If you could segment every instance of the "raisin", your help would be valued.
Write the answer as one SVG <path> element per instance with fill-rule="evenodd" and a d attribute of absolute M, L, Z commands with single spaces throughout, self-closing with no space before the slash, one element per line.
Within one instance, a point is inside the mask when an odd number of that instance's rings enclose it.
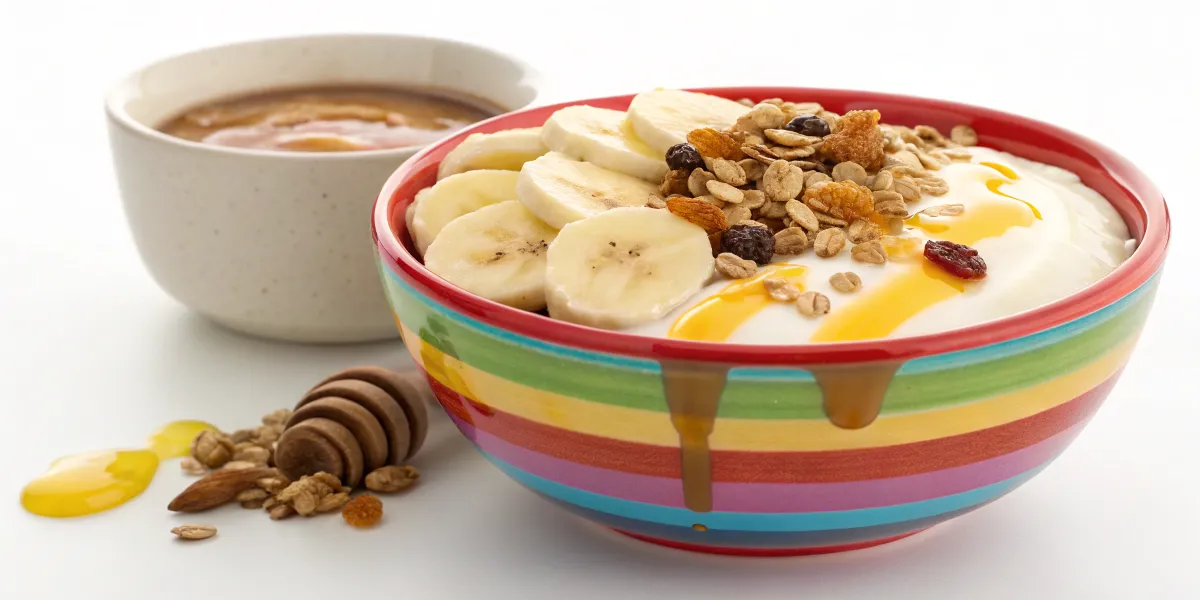
<path fill-rule="evenodd" d="M 824 137 L 830 134 L 830 127 L 826 121 L 814 115 L 801 115 L 794 118 L 785 125 L 784 129 L 808 136 Z"/>
<path fill-rule="evenodd" d="M 987 266 L 976 250 L 968 246 L 951 242 L 930 240 L 926 242 L 924 249 L 924 256 L 930 261 L 956 277 L 969 280 L 977 280 L 986 277 Z"/>
<path fill-rule="evenodd" d="M 875 171 L 882 167 L 885 161 L 885 141 L 879 126 L 880 114 L 877 110 L 850 111 L 840 119 L 838 132 L 825 137 L 821 149 L 821 157 L 834 163 L 855 162 L 869 171 Z"/>
<path fill-rule="evenodd" d="M 672 170 L 686 169 L 689 173 L 695 168 L 704 169 L 705 165 L 702 157 L 696 147 L 689 143 L 681 143 L 673 146 L 668 149 L 665 155 L 665 159 L 669 168 Z"/>
<path fill-rule="evenodd" d="M 342 508 L 342 516 L 346 523 L 357 528 L 368 528 L 378 523 L 383 513 L 382 503 L 378 498 L 370 494 L 364 494 L 354 498 Z"/>
<path fill-rule="evenodd" d="M 774 253 L 775 241 L 771 230 L 767 228 L 748 224 L 736 224 L 729 227 L 722 235 L 721 244 L 722 251 L 731 253 L 743 259 L 753 261 L 759 264 L 766 264 L 770 262 Z"/>

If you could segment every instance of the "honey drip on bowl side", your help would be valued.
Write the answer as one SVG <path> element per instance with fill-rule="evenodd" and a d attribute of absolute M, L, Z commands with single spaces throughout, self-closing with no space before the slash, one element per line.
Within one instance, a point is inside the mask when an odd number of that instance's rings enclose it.
<path fill-rule="evenodd" d="M 661 361 L 663 387 L 672 425 L 678 433 L 680 442 L 681 480 L 685 507 L 695 512 L 711 512 L 713 508 L 711 450 L 708 442 L 715 425 L 721 397 L 727 382 L 729 366 L 685 361 Z M 847 429 L 860 429 L 868 426 L 878 417 L 888 388 L 901 363 L 888 363 L 861 366 L 808 366 L 821 390 L 824 410 L 829 421 L 835 426 Z"/>
<path fill-rule="evenodd" d="M 829 421 L 835 426 L 846 429 L 858 429 L 868 426 L 877 418 L 890 383 L 900 365 L 896 363 L 883 363 L 877 365 L 844 367 L 834 366 L 809 368 L 822 392 L 823 409 Z"/>
<path fill-rule="evenodd" d="M 711 454 L 708 441 L 715 423 L 721 395 L 726 382 L 728 370 L 726 366 L 680 361 L 665 361 L 661 363 L 663 386 L 672 424 L 679 434 L 681 458 L 681 475 L 685 507 L 696 512 L 710 512 L 712 508 Z"/>
<path fill-rule="evenodd" d="M 191 440 L 200 432 L 214 427 L 204 422 L 187 420 L 168 423 L 150 436 L 147 449 L 108 450 L 82 453 L 60 458 L 52 463 L 48 471 L 26 485 L 21 492 L 21 505 L 29 512 L 43 516 L 63 518 L 89 515 L 114 508 L 138 496 L 147 488 L 154 476 L 161 460 L 185 456 L 189 453 Z"/>

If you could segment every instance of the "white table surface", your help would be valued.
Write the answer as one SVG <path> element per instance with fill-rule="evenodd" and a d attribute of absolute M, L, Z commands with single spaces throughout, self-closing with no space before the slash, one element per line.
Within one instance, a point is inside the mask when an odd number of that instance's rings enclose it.
<path fill-rule="evenodd" d="M 1197 349 L 1196 218 L 1199 43 L 1181 10 L 1146 0 L 1123 8 L 1049 2 L 921 2 L 921 9 L 894 2 L 720 2 L 557 3 L 537 8 L 516 3 L 360 2 L 147 1 L 65 2 L 0 0 L 0 371 L 4 392 L 0 397 L 0 598 L 213 598 L 424 597 L 650 598 L 693 597 L 824 598 L 1197 598 L 1200 521 Z M 169 464 L 142 497 L 112 512 L 77 520 L 36 519 L 18 507 L 19 488 L 58 455 L 139 443 L 154 427 L 176 418 L 203 418 L 230 429 L 251 423 L 271 408 L 288 405 L 311 383 L 338 368 L 362 362 L 408 368 L 398 343 L 328 349 L 253 341 L 214 327 L 167 298 L 145 274 L 127 233 L 110 165 L 100 100 L 108 82 L 160 55 L 243 38 L 332 31 L 403 31 L 463 38 L 523 55 L 575 96 L 635 91 L 655 86 L 767 84 L 863 88 L 942 97 L 997 107 L 1055 122 L 1118 148 L 1149 173 L 1170 200 L 1176 231 L 1169 270 L 1137 352 L 1104 408 L 1070 449 L 1044 473 L 1000 502 L 914 538 L 872 550 L 818 558 L 754 560 L 700 556 L 644 545 L 579 521 L 533 497 L 488 466 L 439 414 L 429 444 L 416 463 L 426 474 L 412 494 L 386 500 L 385 526 L 364 533 L 345 527 L 337 517 L 271 523 L 261 513 L 230 507 L 199 517 L 220 527 L 218 539 L 192 545 L 175 542 L 167 530 L 184 520 L 164 509 L 186 480 Z M 871 30 L 838 30 L 857 15 L 870 20 Z"/>

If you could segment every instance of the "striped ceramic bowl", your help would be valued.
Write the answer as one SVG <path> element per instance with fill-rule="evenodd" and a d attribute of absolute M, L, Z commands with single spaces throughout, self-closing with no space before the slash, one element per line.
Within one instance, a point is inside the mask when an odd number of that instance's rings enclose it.
<path fill-rule="evenodd" d="M 1050 125 L 986 109 L 933 100 L 870 93 L 792 88 L 729 88 L 704 91 L 731 98 L 782 98 L 817 102 L 838 112 L 863 107 L 880 109 L 890 123 L 935 125 L 944 131 L 959 122 L 974 125 L 982 144 L 1069 169 L 1112 202 L 1140 243 L 1132 258 L 1103 280 L 1067 298 L 1018 315 L 954 331 L 903 339 L 789 346 L 730 345 L 640 337 L 571 325 L 471 296 L 433 276 L 411 252 L 403 216 L 416 191 L 433 183 L 440 158 L 470 133 L 538 126 L 561 105 L 522 111 L 489 120 L 425 150 L 395 172 L 378 198 L 373 221 L 382 277 L 405 344 L 456 425 L 497 468 L 546 499 L 585 518 L 639 538 L 679 548 L 745 555 L 807 554 L 865 547 L 904 537 L 987 504 L 1028 481 L 1068 446 L 1110 392 L 1129 356 L 1152 303 L 1169 236 L 1168 212 L 1157 189 L 1128 161 L 1096 143 Z M 624 110 L 630 95 L 576 102 Z"/>

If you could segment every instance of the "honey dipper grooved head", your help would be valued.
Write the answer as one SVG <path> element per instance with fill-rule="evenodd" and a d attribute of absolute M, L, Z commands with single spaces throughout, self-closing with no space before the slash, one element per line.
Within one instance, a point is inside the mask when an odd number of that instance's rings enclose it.
<path fill-rule="evenodd" d="M 400 405 L 385 390 L 364 381 L 352 380 L 330 381 L 310 391 L 295 407 L 298 412 L 309 405 L 326 398 L 341 398 L 354 403 L 371 413 L 383 430 L 387 439 L 388 454 L 387 464 L 401 464 L 405 458 L 411 445 L 410 423 Z"/>
<path fill-rule="evenodd" d="M 285 431 L 276 448 L 276 463 L 290 479 L 297 480 L 304 475 L 311 475 L 324 469 L 325 464 L 340 462 L 341 472 L 326 471 L 336 476 L 347 486 L 353 488 L 359 484 L 364 474 L 364 462 L 361 448 L 351 431 L 335 421 L 319 417 L 315 417 L 296 424 Z M 333 448 L 336 459 L 329 458 L 328 448 Z M 314 450 L 321 453 L 318 461 Z M 319 438 L 323 438 L 327 444 L 321 444 Z"/>
<path fill-rule="evenodd" d="M 319 417 L 306 420 L 303 424 L 315 429 L 327 437 L 338 450 L 344 465 L 344 475 L 341 479 L 343 484 L 351 488 L 357 487 L 365 474 L 362 450 L 352 432 L 344 426 L 334 421 Z"/>
<path fill-rule="evenodd" d="M 324 418 L 338 423 L 345 427 L 353 434 L 363 453 L 365 472 L 370 472 L 388 464 L 389 448 L 389 440 L 383 428 L 373 413 L 359 404 L 345 398 L 325 397 L 305 404 L 295 411 L 285 425 L 289 427 L 312 418 Z"/>
<path fill-rule="evenodd" d="M 344 481 L 345 470 L 341 456 L 338 450 L 325 436 L 314 429 L 300 424 L 285 431 L 277 442 L 274 458 L 276 466 L 291 480 L 298 480 L 305 475 L 311 475 L 323 471 L 335 476 Z"/>
<path fill-rule="evenodd" d="M 417 373 L 402 374 L 379 367 L 371 366 L 361 366 L 352 368 L 333 374 L 315 386 L 301 403 L 308 401 L 314 392 L 332 382 L 357 381 L 368 383 L 386 392 L 402 410 L 409 426 L 409 442 L 407 450 L 399 453 L 400 458 L 396 458 L 397 452 L 392 450 L 392 464 L 401 464 L 404 459 L 413 457 L 423 444 L 428 428 L 428 415 L 425 405 L 424 397 L 427 384 Z M 385 431 L 388 425 L 384 424 Z"/>

